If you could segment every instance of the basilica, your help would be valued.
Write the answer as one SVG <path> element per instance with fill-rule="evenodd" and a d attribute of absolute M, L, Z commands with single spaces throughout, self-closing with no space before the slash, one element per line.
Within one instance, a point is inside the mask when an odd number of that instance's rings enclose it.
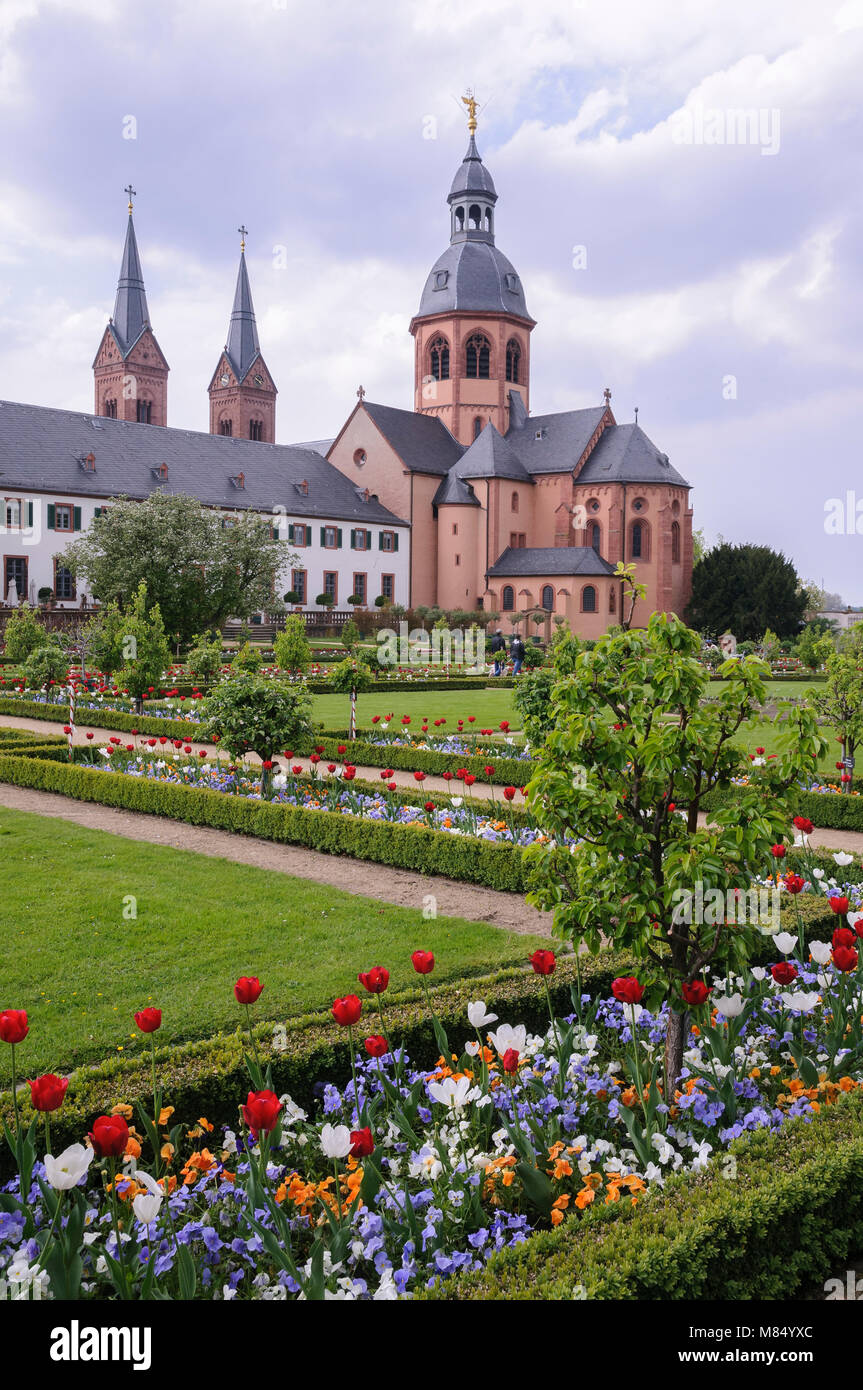
<path fill-rule="evenodd" d="M 532 613 L 547 627 L 558 617 L 583 636 L 595 638 L 620 619 L 624 595 L 614 571 L 618 561 L 632 562 L 645 591 L 632 620 L 641 626 L 656 609 L 683 614 L 692 588 L 692 523 L 688 484 L 636 423 L 617 424 L 607 388 L 594 407 L 531 415 L 530 339 L 535 326 L 520 275 L 496 244 L 498 192 L 476 146 L 476 104 L 470 100 L 468 147 L 447 195 L 449 242 L 429 273 L 409 327 L 415 346 L 413 411 L 360 398 L 335 438 L 312 445 L 276 445 L 276 385 L 261 351 L 243 241 L 226 342 L 209 380 L 210 434 L 173 429 L 168 424 L 168 363 L 150 320 L 133 218 L 132 191 L 115 307 L 94 359 L 94 415 L 0 404 L 0 458 L 5 488 L 4 591 L 31 598 L 41 578 L 59 603 L 77 601 L 74 581 L 57 561 L 70 532 L 82 528 L 108 507 L 112 496 L 143 497 L 157 489 L 192 493 L 229 516 L 243 507 L 276 517 L 295 553 L 285 580 L 310 616 L 321 603 L 372 605 L 378 596 L 411 609 L 422 605 L 501 614 L 502 620 Z"/>

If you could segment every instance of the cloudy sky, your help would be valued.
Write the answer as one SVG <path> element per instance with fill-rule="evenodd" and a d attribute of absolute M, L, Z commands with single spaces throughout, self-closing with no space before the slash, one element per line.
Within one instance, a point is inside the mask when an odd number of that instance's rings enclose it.
<path fill-rule="evenodd" d="M 534 329 L 531 394 L 533 413 L 598 404 L 608 384 L 617 421 L 638 420 L 692 484 L 696 522 L 708 537 L 769 543 L 791 555 L 802 574 L 863 605 L 863 548 L 861 199 L 863 0 L 536 0 L 371 0 L 315 5 L 288 0 L 156 0 L 145 6 L 114 0 L 2 0 L 0 7 L 0 118 L 5 135 L 0 177 L 0 398 L 92 410 L 92 361 L 113 302 L 126 218 L 124 184 L 136 187 L 136 221 L 153 327 L 170 364 L 169 424 L 207 429 L 207 383 L 224 342 L 235 280 L 240 222 L 249 226 L 248 257 L 262 348 L 279 387 L 277 439 L 285 443 L 334 435 L 352 407 L 360 381 L 371 399 L 411 408 L 413 343 L 407 332 L 426 274 L 448 240 L 446 193 L 467 141 L 459 95 L 471 85 L 482 103 L 478 144 L 498 188 L 497 241 L 523 277 Z M 827 533 L 825 507 L 842 498 L 845 534 Z"/>

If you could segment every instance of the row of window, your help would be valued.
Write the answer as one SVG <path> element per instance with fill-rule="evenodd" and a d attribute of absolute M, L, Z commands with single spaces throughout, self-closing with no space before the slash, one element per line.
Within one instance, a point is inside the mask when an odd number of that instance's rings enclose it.
<path fill-rule="evenodd" d="M 264 423 L 262 420 L 250 419 L 249 426 L 248 438 L 253 441 L 264 441 Z M 231 418 L 220 420 L 218 432 L 222 437 L 233 437 L 233 422 Z"/>
<path fill-rule="evenodd" d="M 82 530 L 82 508 L 71 503 L 47 504 L 47 529 L 62 532 L 73 532 Z M 6 498 L 4 502 L 5 530 L 20 530 L 24 524 L 31 530 L 33 526 L 33 502 L 15 498 Z M 26 523 L 23 521 L 26 509 Z"/>
<path fill-rule="evenodd" d="M 474 379 L 489 379 L 491 375 L 491 343 L 484 334 L 478 333 L 467 339 L 464 350 L 464 377 Z M 429 375 L 436 380 L 448 380 L 450 376 L 450 344 L 443 335 L 437 335 L 429 345 Z M 519 383 L 521 349 L 517 340 L 511 339 L 507 344 L 505 352 L 505 378 L 508 382 Z"/>
<path fill-rule="evenodd" d="M 308 570 L 292 570 L 291 577 L 291 589 L 297 596 L 297 603 L 305 605 L 309 602 L 308 579 Z M 368 575 L 364 572 L 353 572 L 351 595 L 365 605 L 368 601 Z M 323 587 L 319 592 L 327 594 L 336 605 L 339 601 L 339 574 L 333 571 L 323 571 Z M 380 577 L 381 581 L 380 593 L 388 601 L 393 601 L 395 594 L 395 574 L 384 574 Z"/>
<path fill-rule="evenodd" d="M 152 423 L 153 409 L 153 401 L 137 398 L 135 404 L 135 414 L 137 423 Z M 103 401 L 103 416 L 112 419 L 117 419 L 117 400 L 113 398 Z"/>
<path fill-rule="evenodd" d="M 598 611 L 598 591 L 594 585 L 588 584 L 582 587 L 580 608 L 583 613 L 594 613 Z M 555 592 L 552 585 L 546 585 L 542 587 L 540 598 L 540 606 L 549 613 L 553 612 L 555 607 Z M 502 612 L 515 612 L 515 588 L 511 585 L 505 585 L 502 590 L 501 601 Z M 612 614 L 616 612 L 616 586 L 612 584 L 609 588 L 609 600 L 608 611 Z"/>
<path fill-rule="evenodd" d="M 10 586 L 14 584 L 20 600 L 27 600 L 29 593 L 29 557 L 4 556 L 3 599 L 8 595 Z M 75 579 L 71 571 L 59 563 L 58 557 L 53 558 L 54 573 L 53 592 L 56 601 L 72 601 L 76 599 L 77 593 Z"/>
<path fill-rule="evenodd" d="M 287 525 L 287 541 L 300 549 L 313 545 L 313 529 L 311 525 L 303 523 L 295 523 Z M 371 551 L 373 547 L 373 532 L 365 528 L 351 528 L 349 532 L 349 548 L 358 551 Z M 320 526 L 319 543 L 325 549 L 343 549 L 343 529 L 335 526 Z M 397 553 L 399 548 L 399 539 L 397 531 L 385 530 L 378 533 L 378 550 L 389 553 Z"/>

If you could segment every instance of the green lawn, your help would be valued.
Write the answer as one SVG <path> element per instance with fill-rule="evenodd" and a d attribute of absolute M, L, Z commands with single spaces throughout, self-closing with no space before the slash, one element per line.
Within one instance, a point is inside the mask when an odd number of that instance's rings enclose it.
<path fill-rule="evenodd" d="M 372 716 L 392 713 L 391 730 L 400 727 L 401 715 L 411 715 L 413 729 L 419 732 L 419 727 L 427 715 L 431 732 L 442 734 L 456 730 L 458 718 L 464 718 L 466 730 L 492 726 L 496 731 L 501 720 L 509 720 L 514 728 L 520 727 L 520 716 L 515 709 L 512 688 L 467 690 L 412 692 L 406 684 L 395 684 L 391 691 L 363 694 L 358 697 L 358 727 L 371 728 Z M 313 718 L 328 728 L 347 728 L 349 719 L 349 696 L 328 694 L 313 696 Z M 440 717 L 447 718 L 446 728 L 434 729 L 434 720 Z M 469 725 L 467 721 L 470 715 L 475 715 L 475 724 Z"/>
<path fill-rule="evenodd" d="M 102 1059 L 120 1049 L 137 1053 L 142 1045 L 131 1015 L 149 1003 L 164 1009 L 160 1042 L 203 1037 L 241 1021 L 232 986 L 239 974 L 258 975 L 265 984 L 263 1017 L 285 1017 L 328 1006 L 336 995 L 359 991 L 357 972 L 382 963 L 391 970 L 391 991 L 417 983 L 409 957 L 416 947 L 435 951 L 435 981 L 478 973 L 517 962 L 546 941 L 454 917 L 424 922 L 420 909 L 401 908 L 269 871 L 134 841 L 31 814 L 0 810 L 0 858 L 3 864 L 3 891 L 0 906 L 4 950 L 0 971 L 0 1008 L 25 1008 L 32 1031 L 20 1048 L 20 1067 L 28 1076 L 45 1069 L 64 1071 L 81 1062 Z M 137 899 L 137 920 L 123 919 L 124 899 Z"/>

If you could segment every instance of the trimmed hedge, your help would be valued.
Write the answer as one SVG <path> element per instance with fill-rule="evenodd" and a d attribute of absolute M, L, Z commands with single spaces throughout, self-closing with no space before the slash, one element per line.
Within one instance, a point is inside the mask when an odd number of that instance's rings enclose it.
<path fill-rule="evenodd" d="M 524 786 L 532 775 L 532 763 L 513 758 L 499 757 L 492 754 L 479 755 L 451 754 L 399 746 L 370 744 L 359 738 L 351 742 L 345 737 L 328 732 L 315 737 L 315 747 L 324 747 L 324 755 L 330 760 L 346 756 L 337 752 L 338 744 L 346 744 L 352 762 L 363 765 L 385 767 L 411 772 L 417 770 L 438 776 L 447 771 L 454 772 L 464 767 L 479 780 L 490 784 Z M 485 766 L 494 766 L 494 775 L 488 778 L 484 771 Z"/>
<path fill-rule="evenodd" d="M 794 814 L 807 817 L 818 828 L 863 831 L 863 796 L 849 796 L 838 793 L 823 793 L 806 791 L 799 789 L 794 792 Z M 728 788 L 709 793 L 702 801 L 702 809 L 707 812 L 722 806 L 732 804 L 738 799 L 742 789 Z"/>
<path fill-rule="evenodd" d="M 99 727 L 129 733 L 136 728 L 140 734 L 157 735 L 166 734 L 170 737 L 200 740 L 201 725 L 185 720 L 168 720 L 146 715 L 137 715 L 111 710 L 87 710 L 79 707 L 76 711 L 76 726 L 80 728 Z M 57 722 L 65 725 L 68 719 L 68 703 L 49 705 L 40 702 L 5 698 L 0 697 L 0 714 Z"/>
<path fill-rule="evenodd" d="M 761 1129 L 729 1146 L 737 1168 L 729 1171 L 727 1154 L 721 1152 L 704 1172 L 671 1176 L 664 1187 L 637 1203 L 598 1207 L 493 1256 L 483 1270 L 457 1277 L 415 1296 L 432 1301 L 539 1300 L 699 1300 L 780 1300 L 820 1283 L 863 1247 L 863 1100 L 858 1093 L 826 1108 L 811 1120 L 789 1120 L 775 1134 Z"/>
<path fill-rule="evenodd" d="M 337 813 L 257 801 L 216 791 L 149 781 L 119 773 L 103 772 L 78 764 L 61 764 L 41 758 L 28 758 L 0 752 L 0 781 L 55 792 L 81 800 L 169 817 L 180 821 L 307 847 L 324 853 L 344 854 L 429 875 L 437 875 L 504 891 L 526 892 L 529 877 L 522 850 L 515 846 L 449 834 L 424 827 L 358 819 Z"/>
<path fill-rule="evenodd" d="M 444 692 L 455 690 L 482 690 L 490 688 L 512 688 L 516 682 L 516 677 L 490 677 L 485 675 L 472 677 L 456 677 L 449 679 L 423 679 L 411 680 L 401 676 L 394 676 L 388 680 L 375 679 L 366 693 L 392 693 L 395 689 L 402 693 Z M 317 694 L 330 694 L 334 693 L 329 681 L 312 679 L 308 680 L 308 687 L 311 692 Z"/>
<path fill-rule="evenodd" d="M 159 1083 L 179 1116 L 190 1122 L 203 1114 L 212 1122 L 233 1124 L 250 1086 L 243 1059 L 243 1036 L 241 1029 L 204 1040 L 156 1048 Z M 351 1076 L 348 1031 L 337 1026 L 327 1011 L 288 1019 L 285 1051 L 267 1051 L 276 1092 L 288 1092 L 303 1108 L 311 1109 L 319 1097 L 322 1082 L 344 1085 Z M 432 989 L 435 1010 L 457 1046 L 472 1032 L 466 1016 L 467 1002 L 480 998 L 504 1020 L 522 1022 L 535 1031 L 546 1028 L 549 1019 L 543 983 L 530 970 L 505 969 L 489 975 L 475 976 Z M 63 1107 L 51 1117 L 52 1141 L 61 1147 L 80 1140 L 95 1117 L 116 1105 L 152 1096 L 150 1053 L 144 1049 L 138 1057 L 115 1057 L 102 1064 L 74 1070 Z M 421 987 L 387 997 L 387 1028 L 418 1066 L 433 1066 L 440 1054 Z M 582 963 L 582 985 L 592 991 L 607 992 L 614 977 L 632 965 L 626 958 L 610 951 Z M 553 1004 L 562 1012 L 572 1012 L 570 989 L 576 978 L 574 958 L 559 958 L 557 971 L 550 981 Z M 272 1042 L 274 1021 L 256 1024 L 255 1035 L 260 1049 Z M 0 1111 L 10 1122 L 13 1114 L 9 1090 L 0 1094 Z M 33 1117 L 28 1094 L 18 1096 L 25 1124 Z M 0 1146 L 0 1166 L 9 1164 L 9 1153 Z M 26 1052 L 20 1053 L 20 1067 L 26 1067 Z"/>

